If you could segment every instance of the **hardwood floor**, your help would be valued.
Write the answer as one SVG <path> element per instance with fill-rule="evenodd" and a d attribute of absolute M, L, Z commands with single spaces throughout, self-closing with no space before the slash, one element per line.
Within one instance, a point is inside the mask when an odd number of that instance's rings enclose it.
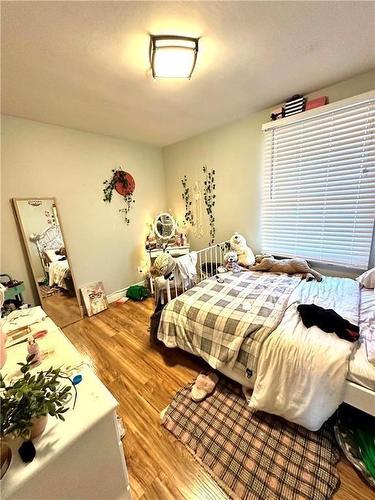
<path fill-rule="evenodd" d="M 198 359 L 178 350 L 150 346 L 148 330 L 150 315 L 153 309 L 153 300 L 149 298 L 146 302 L 138 303 L 129 301 L 122 305 L 113 305 L 107 310 L 91 318 L 86 318 L 64 328 L 64 332 L 91 365 L 99 377 L 118 400 L 120 404 L 119 412 L 123 418 L 126 431 L 124 447 L 132 491 L 133 499 L 159 499 L 218 500 L 228 498 L 180 442 L 159 425 L 159 412 L 167 406 L 176 390 L 194 378 L 206 365 Z M 335 500 L 374 500 L 375 494 L 360 477 L 346 460 L 342 459 L 338 465 L 341 481 L 340 487 L 334 496 Z"/>
<path fill-rule="evenodd" d="M 55 323 L 62 328 L 75 322 L 80 320 L 82 316 L 76 296 L 70 296 L 67 294 L 59 293 L 42 298 L 42 307 Z"/>

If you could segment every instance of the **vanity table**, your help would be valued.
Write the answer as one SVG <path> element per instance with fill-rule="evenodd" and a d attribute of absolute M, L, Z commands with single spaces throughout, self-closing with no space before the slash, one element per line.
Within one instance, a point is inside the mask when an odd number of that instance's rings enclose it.
<path fill-rule="evenodd" d="M 190 245 L 188 244 L 184 246 L 180 246 L 172 245 L 165 248 L 166 249 L 160 248 L 156 248 L 149 250 L 148 251 L 152 262 L 157 256 L 158 256 L 163 253 L 168 253 L 172 256 L 174 257 L 178 257 L 186 254 L 189 253 L 190 249 Z"/>
<path fill-rule="evenodd" d="M 146 241 L 146 250 L 150 258 L 150 264 L 153 265 L 156 258 L 164 253 L 167 253 L 176 258 L 188 254 L 190 251 L 190 246 L 187 242 L 186 236 L 183 232 L 179 233 L 177 223 L 171 214 L 166 212 L 158 214 L 152 225 L 152 231 Z M 154 292 L 154 279 L 149 275 L 149 284 L 152 295 Z"/>
<path fill-rule="evenodd" d="M 78 394 L 75 408 L 68 411 L 65 415 L 66 421 L 62 422 L 50 416 L 44 433 L 33 441 L 36 451 L 36 458 L 29 465 L 22 462 L 17 451 L 21 443 L 19 440 L 9 441 L 12 452 L 12 459 L 8 470 L 0 483 L 1 498 L 15 500 L 77 498 L 82 500 L 107 499 L 116 499 L 131 500 L 127 470 L 117 423 L 116 414 L 118 403 L 97 377 L 68 339 L 49 317 L 39 308 L 34 308 L 38 321 L 30 325 L 31 333 L 47 330 L 47 336 L 39 344 L 42 349 L 55 349 L 40 365 L 32 370 L 38 371 L 54 366 L 76 367 L 74 373 L 82 374 L 82 382 L 77 385 Z M 2 370 L 2 374 L 7 374 L 7 378 L 15 376 L 18 370 L 17 362 L 25 360 L 26 347 L 24 343 L 8 349 L 8 359 Z"/>
<path fill-rule="evenodd" d="M 190 246 L 187 242 L 186 236 L 178 230 L 178 226 L 175 220 L 171 214 L 165 212 L 158 214 L 152 225 L 152 231 L 148 237 L 146 243 L 146 250 L 150 257 L 151 262 L 162 253 L 168 253 L 175 258 L 186 254 L 190 252 Z M 179 244 L 175 241 L 179 239 Z"/>

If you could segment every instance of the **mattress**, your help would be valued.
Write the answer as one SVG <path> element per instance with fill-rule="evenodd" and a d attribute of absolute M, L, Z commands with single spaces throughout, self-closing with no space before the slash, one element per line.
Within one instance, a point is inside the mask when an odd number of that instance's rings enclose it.
<path fill-rule="evenodd" d="M 349 362 L 349 370 L 347 379 L 375 391 L 375 365 L 368 360 L 375 361 L 375 295 L 374 290 L 361 289 L 360 321 L 360 339 L 358 347 Z"/>
<path fill-rule="evenodd" d="M 347 379 L 358 384 L 375 391 L 375 363 L 370 363 L 371 355 L 375 357 L 375 295 L 374 290 L 370 290 L 362 289 L 359 315 L 360 339 L 357 344 L 349 361 L 349 365 Z M 311 299 L 308 289 L 312 287 L 303 280 L 292 294 L 288 302 L 288 307 L 293 305 L 293 303 L 310 303 L 314 301 L 305 299 Z M 255 380 L 247 379 L 238 371 L 225 368 L 220 370 L 223 374 L 249 388 L 253 389 Z M 355 318 L 356 312 L 351 301 L 344 299 L 344 303 L 337 304 L 334 308 L 341 312 L 340 309 L 344 309 L 348 318 Z M 289 311 L 280 324 L 279 328 L 290 329 L 290 323 L 294 316 L 299 314 L 293 306 Z M 335 281 L 331 279 L 326 281 L 327 293 L 331 293 L 336 296 L 337 290 L 334 289 L 332 285 Z M 298 328 L 304 329 L 302 322 L 298 322 Z"/>

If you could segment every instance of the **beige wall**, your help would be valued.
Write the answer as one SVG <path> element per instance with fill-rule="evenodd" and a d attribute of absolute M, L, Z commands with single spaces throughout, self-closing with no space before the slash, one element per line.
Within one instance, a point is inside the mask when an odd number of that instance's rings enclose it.
<path fill-rule="evenodd" d="M 2 124 L 2 253 L 1 272 L 6 272 L 17 278 L 26 281 L 26 300 L 32 302 L 32 286 L 10 202 L 12 197 L 56 197 L 60 219 L 69 253 L 69 259 L 75 275 L 78 287 L 90 281 L 102 280 L 108 294 L 140 280 L 136 270 L 143 256 L 144 241 L 147 230 L 146 221 L 155 216 L 157 212 L 165 210 L 165 191 L 161 149 L 156 147 L 142 144 L 11 117 L 3 117 Z M 102 201 L 102 182 L 111 175 L 111 169 L 120 165 L 134 176 L 136 183 L 135 197 L 136 203 L 130 214 L 130 226 L 125 226 L 117 209 L 123 205 L 120 197 L 115 195 L 110 206 Z"/>
<path fill-rule="evenodd" d="M 161 152 L 160 148 L 142 144 L 11 117 L 2 117 L 1 231 L 1 270 L 26 281 L 27 301 L 32 302 L 32 287 L 25 258 L 9 200 L 13 197 L 56 197 L 63 229 L 78 287 L 90 281 L 102 280 L 108 294 L 140 280 L 136 270 L 144 256 L 143 246 L 147 228 L 146 223 L 160 211 L 171 208 L 179 220 L 184 212 L 180 179 L 186 174 L 191 184 L 200 175 L 203 164 L 217 171 L 217 204 L 216 208 L 217 234 L 216 241 L 227 239 L 235 230 L 243 233 L 256 252 L 261 250 L 260 212 L 261 204 L 261 147 L 262 141 L 261 124 L 269 120 L 270 108 L 241 120 L 167 147 Z M 117 209 L 121 207 L 121 201 L 117 195 L 109 206 L 102 201 L 102 181 L 110 176 L 111 169 L 120 165 L 130 171 L 136 180 L 135 207 L 132 211 L 130 227 L 124 224 Z M 375 87 L 375 75 L 372 71 L 316 92 L 311 95 L 328 95 L 331 102 L 370 90 Z M 205 236 L 201 239 L 191 238 L 195 247 L 207 246 L 208 240 L 207 217 L 204 213 Z"/>
<path fill-rule="evenodd" d="M 262 179 L 262 164 L 261 160 L 262 138 L 261 125 L 269 120 L 270 113 L 275 107 L 253 114 L 246 118 L 164 148 L 163 153 L 168 201 L 168 206 L 181 217 L 185 211 L 182 198 L 181 178 L 186 174 L 191 184 L 197 177 L 202 176 L 201 171 L 203 165 L 216 170 L 217 200 L 216 210 L 217 242 L 227 239 L 236 231 L 245 235 L 250 246 L 257 252 L 261 251 L 261 232 L 260 227 Z M 312 96 L 327 95 L 332 102 L 365 92 L 375 88 L 375 72 L 372 71 L 310 94 Z M 205 214 L 205 233 L 202 239 L 191 238 L 193 244 L 196 248 L 207 246 L 209 240 L 207 218 Z"/>

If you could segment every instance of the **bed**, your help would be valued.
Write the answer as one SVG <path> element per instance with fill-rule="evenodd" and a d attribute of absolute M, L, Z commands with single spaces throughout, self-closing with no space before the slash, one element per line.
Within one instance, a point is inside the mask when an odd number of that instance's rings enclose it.
<path fill-rule="evenodd" d="M 40 257 L 43 263 L 44 269 L 48 276 L 49 285 L 50 287 L 57 286 L 71 292 L 72 288 L 72 282 L 71 273 L 68 261 L 65 255 L 64 242 L 59 225 L 55 224 L 50 225 L 38 235 L 34 239 L 37 246 Z M 62 248 L 64 252 L 60 252 Z"/>
<path fill-rule="evenodd" d="M 68 262 L 66 258 L 65 260 L 59 260 L 50 262 L 48 267 L 49 285 L 51 287 L 56 285 L 57 286 L 64 289 L 69 290 L 69 286 L 68 283 L 71 278 L 71 274 Z"/>
<path fill-rule="evenodd" d="M 360 289 L 359 284 L 351 279 L 325 277 L 321 283 L 307 282 L 297 275 L 292 277 L 276 275 L 269 273 L 243 272 L 236 276 L 232 273 L 223 274 L 224 283 L 219 283 L 215 276 L 204 279 L 191 289 L 169 301 L 162 313 L 157 337 L 168 347 L 178 347 L 202 358 L 211 366 L 245 386 L 254 390 L 250 400 L 250 407 L 277 414 L 313 430 L 317 430 L 343 400 L 375 416 L 375 296 L 373 290 Z M 339 338 L 334 334 L 326 334 L 316 327 L 305 329 L 296 308 L 299 303 L 315 303 L 327 308 L 332 308 L 348 320 L 360 326 L 360 340 L 353 344 Z"/>

